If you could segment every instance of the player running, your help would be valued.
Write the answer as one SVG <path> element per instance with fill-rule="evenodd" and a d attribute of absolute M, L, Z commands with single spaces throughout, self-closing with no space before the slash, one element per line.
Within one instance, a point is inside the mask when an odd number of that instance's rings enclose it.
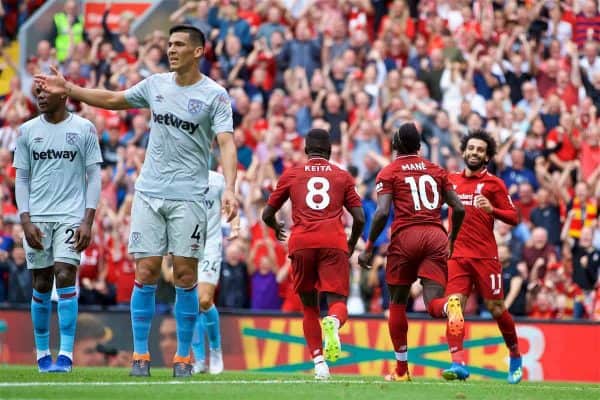
<path fill-rule="evenodd" d="M 391 297 L 388 324 L 397 362 L 395 370 L 384 378 L 390 381 L 412 381 L 407 364 L 408 357 L 407 338 L 408 325 L 406 308 L 411 286 L 416 279 L 420 278 L 423 288 L 423 297 L 430 315 L 437 318 L 444 318 L 446 308 L 450 309 L 454 303 L 460 312 L 459 295 L 444 296 L 447 277 L 447 257 L 451 253 L 464 216 L 464 208 L 448 179 L 447 171 L 419 156 L 421 138 L 415 124 L 410 122 L 402 125 L 393 137 L 392 146 L 398 155 L 394 161 L 380 171 L 376 179 L 377 203 L 366 248 L 359 256 L 359 263 L 365 267 L 373 257 L 373 243 L 385 227 L 392 201 L 394 206 L 394 218 L 391 229 L 391 241 L 387 256 L 386 279 Z M 444 201 L 453 209 L 453 226 L 449 238 L 442 224 L 440 213 Z M 448 315 L 447 331 L 462 330 L 462 314 Z"/>
<path fill-rule="evenodd" d="M 220 206 L 222 194 L 225 188 L 225 181 L 223 175 L 213 171 L 209 171 L 209 189 L 204 201 L 207 212 L 207 235 L 203 259 L 198 264 L 198 289 L 200 313 L 197 319 L 192 345 L 195 361 L 193 368 L 193 373 L 201 373 L 206 372 L 205 355 L 205 334 L 209 339 L 209 374 L 220 374 L 224 370 L 221 343 L 219 313 L 214 303 L 215 290 L 219 280 L 222 260 L 222 246 L 221 211 Z M 239 234 L 239 216 L 232 221 L 230 239 L 234 239 Z"/>
<path fill-rule="evenodd" d="M 281 241 L 287 239 L 282 223 L 276 220 L 275 215 L 289 197 L 292 207 L 293 226 L 288 244 L 292 267 L 292 277 L 295 291 L 299 294 L 303 305 L 303 327 L 305 339 L 315 366 L 315 378 L 319 380 L 330 379 L 330 373 L 326 361 L 336 361 L 342 352 L 338 331 L 348 318 L 346 302 L 349 291 L 349 257 L 353 252 L 364 225 L 365 219 L 360 198 L 356 191 L 353 178 L 346 172 L 330 163 L 331 145 L 328 132 L 321 129 L 312 129 L 306 136 L 305 152 L 309 157 L 305 165 L 288 169 L 283 173 L 262 214 L 263 221 L 275 231 L 277 239 Z M 352 231 L 347 240 L 342 221 L 344 207 L 349 210 L 353 218 Z M 328 316 L 324 317 L 320 327 L 319 292 L 326 293 L 328 305 Z M 324 347 L 322 338 L 323 332 L 325 337 Z"/>
<path fill-rule="evenodd" d="M 81 252 L 86 249 L 91 240 L 94 216 L 101 190 L 100 165 L 102 158 L 95 128 L 91 122 L 66 110 L 66 95 L 50 94 L 36 87 L 36 97 L 41 115 L 21 125 L 17 142 L 14 165 L 16 169 L 15 194 L 25 238 L 23 242 L 28 266 L 32 273 L 33 288 L 31 312 L 39 372 L 70 372 L 73 364 L 73 351 L 78 309 L 77 294 L 75 284 Z M 51 294 L 55 278 L 58 297 L 58 321 L 60 336 L 60 352 L 53 365 L 49 346 L 50 322 L 52 311 Z"/>
<path fill-rule="evenodd" d="M 234 191 L 237 163 L 236 149 L 232 135 L 233 130 L 232 113 L 229 97 L 225 89 L 199 71 L 199 64 L 204 52 L 205 36 L 200 30 L 190 25 L 178 25 L 171 28 L 167 52 L 172 72 L 152 75 L 125 91 L 112 91 L 79 87 L 60 76 L 35 75 L 36 81 L 50 92 L 69 95 L 74 99 L 94 106 L 111 109 L 150 108 L 152 121 L 148 150 L 140 175 L 136 182 L 132 210 L 129 250 L 136 258 L 136 280 L 131 299 L 131 313 L 134 347 L 131 376 L 150 376 L 150 355 L 148 349 L 148 338 L 155 307 L 155 291 L 161 268 L 162 255 L 173 254 L 174 281 L 176 290 L 174 312 L 177 328 L 177 348 L 173 366 L 173 377 L 189 377 L 192 373 L 190 347 L 199 307 L 197 289 L 197 264 L 202 255 L 206 234 L 206 211 L 202 202 L 208 186 L 209 161 L 213 139 L 218 141 L 226 184 L 222 197 L 223 208 L 230 221 L 237 212 Z"/>
<path fill-rule="evenodd" d="M 518 339 L 513 319 L 505 307 L 502 283 L 502 268 L 498 258 L 497 246 L 493 230 L 494 220 L 498 219 L 510 225 L 517 225 L 518 215 L 502 180 L 487 171 L 486 166 L 496 153 L 496 142 L 486 131 L 479 130 L 464 136 L 461 142 L 461 150 L 466 166 L 463 172 L 451 174 L 449 178 L 466 209 L 465 223 L 455 243 L 455 249 L 448 263 L 449 276 L 447 293 L 460 293 L 460 302 L 462 309 L 474 285 L 497 323 L 510 353 L 510 360 L 508 382 L 512 384 L 520 383 L 522 377 L 522 361 L 518 346 Z M 465 364 L 463 350 L 464 330 L 457 333 L 448 332 L 448 341 L 452 355 L 452 367 L 443 371 L 443 377 L 448 380 L 458 379 L 463 380 L 469 376 L 469 372 Z M 461 310 L 453 305 L 448 305 L 449 316 L 462 314 Z"/>

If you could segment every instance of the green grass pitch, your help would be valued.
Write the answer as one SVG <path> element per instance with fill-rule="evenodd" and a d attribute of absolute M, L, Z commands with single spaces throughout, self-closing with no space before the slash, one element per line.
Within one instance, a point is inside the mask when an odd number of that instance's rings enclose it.
<path fill-rule="evenodd" d="M 600 384 L 551 383 L 547 382 L 532 383 L 526 382 L 514 386 L 498 380 L 455 382 L 416 378 L 410 383 L 390 383 L 376 377 L 346 376 L 334 376 L 329 382 L 315 382 L 309 374 L 283 374 L 240 372 L 226 372 L 218 376 L 198 375 L 186 380 L 176 380 L 171 377 L 171 369 L 152 369 L 152 377 L 147 379 L 131 378 L 127 376 L 129 370 L 118 368 L 77 368 L 70 374 L 39 374 L 33 366 L 0 366 L 0 399 L 59 399 L 63 400 L 102 399 L 116 400 L 183 399 L 286 400 L 299 399 L 304 400 L 317 399 L 321 400 L 340 399 L 356 400 L 375 399 L 379 400 L 388 399 L 433 400 L 438 399 L 509 400 L 523 400 L 534 399 L 553 400 L 600 399 Z"/>

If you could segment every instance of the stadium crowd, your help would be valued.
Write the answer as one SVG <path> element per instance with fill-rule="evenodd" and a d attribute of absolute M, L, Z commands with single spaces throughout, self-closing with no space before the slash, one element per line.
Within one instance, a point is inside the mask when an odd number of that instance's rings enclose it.
<path fill-rule="evenodd" d="M 376 173 L 392 159 L 390 137 L 403 121 L 415 120 L 422 132 L 422 154 L 452 172 L 464 167 L 458 144 L 465 132 L 483 127 L 495 136 L 500 150 L 488 169 L 503 179 L 520 214 L 521 223 L 514 228 L 497 221 L 495 229 L 508 308 L 513 315 L 544 319 L 600 319 L 600 216 L 597 209 L 600 196 L 600 14 L 596 0 L 542 1 L 438 0 L 205 0 L 183 1 L 170 18 L 171 23 L 189 23 L 201 29 L 209 39 L 201 71 L 228 89 L 232 101 L 239 165 L 237 190 L 243 225 L 238 239 L 226 241 L 217 301 L 218 307 L 292 311 L 301 309 L 289 283 L 289 264 L 285 244 L 278 243 L 258 216 L 283 170 L 304 160 L 303 137 L 312 126 L 329 129 L 333 143 L 332 160 L 353 174 L 367 217 L 366 236 L 376 204 L 374 185 Z M 74 1 L 67 1 L 64 12 L 55 15 L 55 31 L 27 57 L 26 69 L 18 72 L 13 61 L 4 55 L 5 68 L 14 68 L 17 73 L 10 83 L 10 91 L 0 102 L 0 186 L 2 203 L 0 225 L 0 303 L 28 303 L 31 298 L 31 281 L 22 247 L 22 232 L 15 207 L 12 159 L 19 124 L 37 115 L 32 85 L 35 72 L 50 73 L 50 65 L 59 65 L 67 79 L 83 86 L 125 90 L 151 74 L 167 71 L 166 32 L 156 31 L 142 39 L 130 34 L 132 15 L 121 13 L 117 30 L 111 31 L 105 22 L 102 28 L 83 29 L 83 18 Z M 134 280 L 134 261 L 126 252 L 133 186 L 145 156 L 151 115 L 148 110 L 107 111 L 71 101 L 70 108 L 95 123 L 103 154 L 102 195 L 96 218 L 94 242 L 83 254 L 79 278 L 80 304 L 105 306 L 128 303 Z M 389 230 L 377 240 L 376 268 L 366 272 L 358 266 L 356 254 L 351 258 L 351 292 L 348 302 L 349 313 L 382 312 L 388 307 L 383 270 Z M 166 257 L 157 300 L 167 308 L 174 298 L 169 261 Z M 413 286 L 411 310 L 425 312 L 419 285 Z M 466 313 L 486 315 L 476 298 L 471 299 Z M 16 11 L 16 26 L 32 10 Z M 4 23 L 3 37 L 14 36 Z M 283 208 L 289 226 L 291 210 Z"/>

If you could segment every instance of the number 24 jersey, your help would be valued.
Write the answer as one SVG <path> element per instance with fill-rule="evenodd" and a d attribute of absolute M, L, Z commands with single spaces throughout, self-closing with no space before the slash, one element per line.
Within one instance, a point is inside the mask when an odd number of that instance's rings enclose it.
<path fill-rule="evenodd" d="M 331 164 L 325 158 L 312 158 L 304 165 L 291 168 L 285 171 L 280 178 L 276 188 L 272 193 L 268 201 L 269 205 L 278 211 L 288 198 L 291 200 L 293 225 L 288 244 L 289 254 L 297 250 L 309 248 L 333 248 L 348 251 L 346 234 L 342 220 L 344 206 L 348 210 L 354 207 L 362 207 L 361 200 L 355 188 L 354 180 L 349 173 Z"/>
<path fill-rule="evenodd" d="M 446 171 L 437 165 L 416 155 L 398 156 L 393 162 L 382 169 L 376 177 L 376 190 L 378 194 L 391 194 L 394 206 L 394 218 L 391 230 L 393 238 L 400 230 L 412 225 L 423 224 L 431 224 L 443 227 L 441 220 L 440 211 L 443 204 L 445 192 L 452 189 Z"/>

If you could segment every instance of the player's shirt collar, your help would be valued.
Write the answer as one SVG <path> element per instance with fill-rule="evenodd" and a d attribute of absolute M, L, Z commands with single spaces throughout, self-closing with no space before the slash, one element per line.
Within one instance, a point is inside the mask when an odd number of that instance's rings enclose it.
<path fill-rule="evenodd" d="M 326 159 L 322 157 L 312 157 L 308 159 L 308 162 L 322 162 L 329 163 L 329 160 Z"/>
<path fill-rule="evenodd" d="M 466 168 L 465 168 L 462 173 L 463 178 L 469 179 L 474 178 L 480 178 L 487 174 L 487 168 L 485 168 L 481 171 L 480 172 L 473 175 L 469 176 L 466 175 Z"/>
<path fill-rule="evenodd" d="M 404 159 L 416 157 L 419 157 L 419 155 L 415 154 L 407 154 L 403 155 L 400 155 L 395 158 L 396 160 L 400 159 Z"/>

